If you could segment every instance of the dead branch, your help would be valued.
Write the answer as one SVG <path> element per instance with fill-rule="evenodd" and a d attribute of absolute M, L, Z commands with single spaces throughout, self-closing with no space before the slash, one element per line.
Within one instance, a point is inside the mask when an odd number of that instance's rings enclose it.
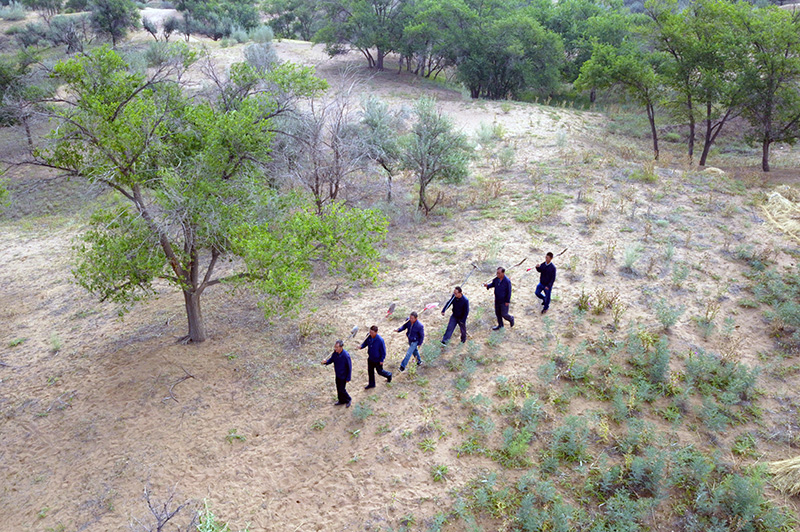
<path fill-rule="evenodd" d="M 168 392 L 169 396 L 161 400 L 164 402 L 170 399 L 174 400 L 177 404 L 179 402 L 174 395 L 173 391 L 176 385 L 186 380 L 190 379 L 194 379 L 195 377 L 189 373 L 186 369 L 180 366 L 183 371 L 184 371 L 185 375 L 174 382 L 169 388 Z"/>

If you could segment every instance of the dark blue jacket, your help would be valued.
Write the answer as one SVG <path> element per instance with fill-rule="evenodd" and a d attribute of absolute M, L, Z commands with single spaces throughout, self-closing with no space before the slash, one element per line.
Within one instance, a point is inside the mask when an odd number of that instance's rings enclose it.
<path fill-rule="evenodd" d="M 536 270 L 540 272 L 540 282 L 543 286 L 552 288 L 552 286 L 556 279 L 556 269 L 555 265 L 551 262 L 550 264 L 544 263 L 536 266 Z"/>
<path fill-rule="evenodd" d="M 352 365 L 349 353 L 345 349 L 340 353 L 333 352 L 330 357 L 325 363 L 327 365 L 333 363 L 335 371 L 336 378 L 348 381 L 351 379 Z"/>
<path fill-rule="evenodd" d="M 386 350 L 385 343 L 381 336 L 376 334 L 375 338 L 368 336 L 361 345 L 360 348 L 368 347 L 368 359 L 374 363 L 383 363 L 386 356 Z"/>
<path fill-rule="evenodd" d="M 455 318 L 457 322 L 465 322 L 469 313 L 469 300 L 462 294 L 462 298 L 456 298 L 454 294 L 442 310 L 442 314 L 449 308 L 451 304 L 453 309 L 452 314 Z"/>
<path fill-rule="evenodd" d="M 406 334 L 410 345 L 412 342 L 417 342 L 418 347 L 422 345 L 424 341 L 424 327 L 418 319 L 412 326 L 410 320 L 397 330 L 397 332 L 402 332 L 403 330 L 407 330 Z"/>
<path fill-rule="evenodd" d="M 510 303 L 512 290 L 510 278 L 506 275 L 502 281 L 497 277 L 494 278 L 492 282 L 487 287 L 487 289 L 495 288 L 495 303 Z"/>

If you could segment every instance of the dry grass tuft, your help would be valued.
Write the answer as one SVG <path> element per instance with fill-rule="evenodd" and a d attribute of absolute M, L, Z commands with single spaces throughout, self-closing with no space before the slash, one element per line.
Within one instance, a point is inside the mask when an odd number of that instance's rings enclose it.
<path fill-rule="evenodd" d="M 773 477 L 772 484 L 780 491 L 785 494 L 794 495 L 800 494 L 800 456 L 788 459 L 769 463 L 769 470 Z"/>

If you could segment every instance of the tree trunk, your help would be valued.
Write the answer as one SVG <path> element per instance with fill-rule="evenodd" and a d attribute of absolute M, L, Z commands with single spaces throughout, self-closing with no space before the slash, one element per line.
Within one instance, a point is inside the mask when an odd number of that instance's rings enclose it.
<path fill-rule="evenodd" d="M 387 175 L 387 203 L 391 203 L 392 201 L 392 177 L 389 173 L 389 175 Z"/>
<path fill-rule="evenodd" d="M 590 91 L 590 103 L 595 103 L 596 97 L 596 88 L 592 87 L 592 88 Z"/>
<path fill-rule="evenodd" d="M 688 154 L 689 164 L 692 164 L 693 160 L 694 146 L 695 145 L 696 127 L 692 101 L 693 100 L 689 99 L 687 105 L 689 113 L 688 112 L 689 124 Z"/>
<path fill-rule="evenodd" d="M 769 153 L 771 141 L 770 141 L 768 136 L 765 135 L 762 145 L 762 169 L 765 173 L 770 171 L 769 160 Z"/>
<path fill-rule="evenodd" d="M 384 70 L 384 58 L 386 54 L 386 53 L 383 49 L 377 48 L 375 68 L 378 70 Z"/>
<path fill-rule="evenodd" d="M 421 180 L 420 183 L 419 195 L 418 204 L 418 208 L 421 209 L 425 210 L 427 216 L 427 206 L 425 203 L 425 186 L 424 184 Z"/>
<path fill-rule="evenodd" d="M 195 343 L 199 343 L 205 341 L 206 337 L 206 333 L 202 316 L 200 302 L 200 295 L 193 291 L 189 291 L 183 290 L 184 297 L 189 329 L 186 339 L 190 342 Z"/>
<path fill-rule="evenodd" d="M 652 104 L 648 103 L 646 107 L 647 109 L 647 113 L 651 128 L 651 133 L 653 141 L 654 160 L 658 160 L 659 156 L 659 152 L 657 135 L 656 124 L 655 126 L 654 108 Z"/>
<path fill-rule="evenodd" d="M 28 145 L 31 150 L 33 150 L 32 134 L 30 129 L 30 125 L 28 121 L 28 115 L 23 112 L 22 121 L 26 135 Z"/>

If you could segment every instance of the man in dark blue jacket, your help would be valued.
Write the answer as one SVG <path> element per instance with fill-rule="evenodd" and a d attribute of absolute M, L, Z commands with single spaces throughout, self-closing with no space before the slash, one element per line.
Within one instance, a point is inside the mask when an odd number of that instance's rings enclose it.
<path fill-rule="evenodd" d="M 336 340 L 333 352 L 328 359 L 321 362 L 322 365 L 334 364 L 338 401 L 335 405 L 344 405 L 351 407 L 351 398 L 346 390 L 346 383 L 351 380 L 352 365 L 349 353 L 343 349 L 343 340 Z"/>
<path fill-rule="evenodd" d="M 406 333 L 409 343 L 409 347 L 405 356 L 399 368 L 401 372 L 404 371 L 412 355 L 416 358 L 418 367 L 423 363 L 420 356 L 418 348 L 424 343 L 424 326 L 418 320 L 418 314 L 415 312 L 411 312 L 408 321 L 395 332 L 407 331 Z"/>
<path fill-rule="evenodd" d="M 466 342 L 467 333 L 466 330 L 466 322 L 469 312 L 469 300 L 463 295 L 461 287 L 457 286 L 454 290 L 453 295 L 444 307 L 441 313 L 443 316 L 452 303 L 453 310 L 445 333 L 441 343 L 446 346 L 455 329 L 457 324 L 460 330 L 462 343 Z"/>
<path fill-rule="evenodd" d="M 505 269 L 502 267 L 498 267 L 496 276 L 491 283 L 483 285 L 488 289 L 495 288 L 495 313 L 499 324 L 491 329 L 498 330 L 504 327 L 503 319 L 509 322 L 512 328 L 515 322 L 513 316 L 509 314 L 509 310 L 512 288 L 510 280 L 505 274 Z"/>
<path fill-rule="evenodd" d="M 386 378 L 389 384 L 392 379 L 392 373 L 384 370 L 383 365 L 386 355 L 386 349 L 384 340 L 377 334 L 378 330 L 377 326 L 373 325 L 370 329 L 369 335 L 361 345 L 359 349 L 368 348 L 368 368 L 369 382 L 365 389 L 370 389 L 375 387 L 375 370 L 381 376 Z"/>
<path fill-rule="evenodd" d="M 546 314 L 549 308 L 552 290 L 556 277 L 556 266 L 552 264 L 553 252 L 548 252 L 544 263 L 536 266 L 536 270 L 540 272 L 540 281 L 535 291 L 535 295 L 542 300 L 543 309 L 540 313 Z"/>

